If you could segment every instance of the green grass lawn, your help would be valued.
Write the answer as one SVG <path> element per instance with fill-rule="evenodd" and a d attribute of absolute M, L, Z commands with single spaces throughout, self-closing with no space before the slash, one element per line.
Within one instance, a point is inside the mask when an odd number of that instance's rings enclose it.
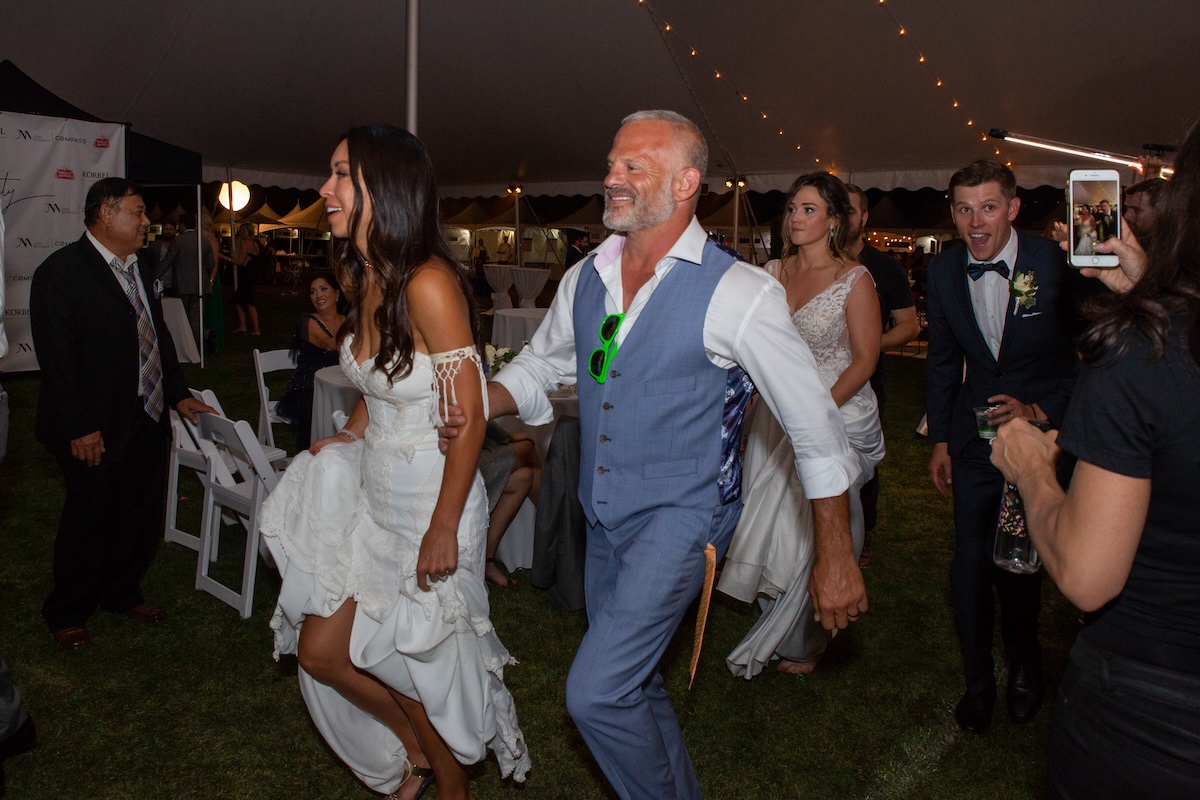
<path fill-rule="evenodd" d="M 253 618 L 242 621 L 233 609 L 194 589 L 195 552 L 175 544 L 163 544 L 145 582 L 148 599 L 171 614 L 165 623 L 152 627 L 100 612 L 90 622 L 94 647 L 65 653 L 52 642 L 39 611 L 49 587 L 51 551 L 64 491 L 57 467 L 31 437 L 39 378 L 4 375 L 13 410 L 9 452 L 0 472 L 0 646 L 38 726 L 40 744 L 33 752 L 5 763 L 11 798 L 323 798 L 372 798 L 325 746 L 311 724 L 297 689 L 295 659 L 273 660 L 269 621 L 279 581 L 269 568 L 259 568 Z M 865 571 L 872 610 L 846 634 L 837 637 L 817 673 L 805 679 L 769 671 L 751 682 L 731 677 L 722 661 L 756 617 L 752 608 L 716 594 L 695 687 L 686 690 L 691 619 L 666 656 L 663 669 L 707 798 L 1024 798 L 1041 796 L 1049 722 L 1048 707 L 1028 726 L 1008 723 L 1001 700 L 993 729 L 983 737 L 960 733 L 951 711 L 961 692 L 961 668 L 952 626 L 948 579 L 952 539 L 951 504 L 932 489 L 925 468 L 929 447 L 912 432 L 923 410 L 924 360 L 888 356 L 887 456 L 881 468 L 883 483 L 873 565 Z M 506 672 L 534 764 L 526 786 L 501 782 L 494 761 L 473 767 L 473 793 L 480 798 L 612 798 L 566 713 L 563 696 L 566 672 L 585 625 L 584 617 L 551 608 L 523 571 L 517 587 L 491 591 L 492 617 L 500 636 L 520 663 Z M 228 415 L 257 422 L 258 404 L 250 350 L 286 347 L 297 315 L 307 307 L 307 295 L 260 289 L 264 337 L 227 335 L 227 349 L 186 370 L 191 386 L 215 388 Z M 1078 615 L 1047 580 L 1042 618 L 1047 675 L 1053 693 L 1078 627 Z M 241 542 L 235 528 L 225 528 L 219 574 L 232 582 L 240 572 Z M 198 519 L 199 487 L 193 481 L 181 506 L 194 531 Z M 276 429 L 281 447 L 292 444 L 288 431 Z"/>

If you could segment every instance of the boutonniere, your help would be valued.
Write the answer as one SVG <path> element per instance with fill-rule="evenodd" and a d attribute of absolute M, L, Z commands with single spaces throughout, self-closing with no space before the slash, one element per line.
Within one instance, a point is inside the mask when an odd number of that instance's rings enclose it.
<path fill-rule="evenodd" d="M 165 290 L 165 287 L 161 279 L 154 279 L 152 287 L 155 299 L 162 299 Z"/>
<path fill-rule="evenodd" d="M 485 365 L 485 370 L 492 378 L 508 363 L 512 361 L 516 354 L 511 348 L 503 347 L 497 347 L 489 343 L 485 345 L 485 355 L 487 362 Z"/>
<path fill-rule="evenodd" d="M 1027 310 L 1031 309 L 1035 306 L 1038 287 L 1031 270 L 1024 272 L 1015 272 L 1009 282 L 1010 296 L 1016 299 L 1016 303 L 1014 307 L 1014 315 L 1018 314 L 1018 309 L 1023 308 Z"/>

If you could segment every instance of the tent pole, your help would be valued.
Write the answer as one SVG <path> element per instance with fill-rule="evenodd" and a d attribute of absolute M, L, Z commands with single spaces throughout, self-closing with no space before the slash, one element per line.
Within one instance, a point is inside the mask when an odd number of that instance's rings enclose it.
<path fill-rule="evenodd" d="M 419 25 L 419 0 L 407 0 L 407 32 L 406 65 L 407 78 L 406 97 L 407 106 L 406 121 L 407 130 L 417 136 L 417 96 Z"/>
<path fill-rule="evenodd" d="M 521 192 L 514 192 L 515 227 L 513 248 L 516 250 L 516 267 L 522 267 L 522 247 L 523 241 L 521 237 L 520 224 L 520 214 L 519 207 L 521 196 Z"/>
<path fill-rule="evenodd" d="M 233 191 L 232 187 L 233 183 L 231 166 L 227 166 L 227 198 L 228 204 L 227 208 L 230 217 L 229 256 L 232 272 L 234 279 L 234 289 L 237 290 L 238 272 L 238 266 L 232 261 L 235 257 L 235 213 L 233 209 Z"/>
<path fill-rule="evenodd" d="M 197 343 L 200 356 L 200 367 L 204 370 L 205 364 L 204 315 L 204 282 L 202 250 L 202 246 L 207 246 L 207 242 L 202 235 L 203 210 L 201 192 L 201 184 L 196 184 L 196 222 L 195 231 L 197 243 L 197 261 L 199 296 L 199 336 Z"/>
<path fill-rule="evenodd" d="M 739 246 L 739 223 L 740 215 L 739 211 L 741 187 L 742 181 L 740 177 L 735 176 L 734 180 L 733 237 L 733 242 L 732 247 L 734 251 L 740 253 Z"/>

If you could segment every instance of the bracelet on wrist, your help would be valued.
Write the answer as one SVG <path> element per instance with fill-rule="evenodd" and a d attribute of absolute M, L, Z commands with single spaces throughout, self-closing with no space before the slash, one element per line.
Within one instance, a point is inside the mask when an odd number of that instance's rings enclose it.
<path fill-rule="evenodd" d="M 345 428 L 339 431 L 339 435 L 344 434 L 350 437 L 351 441 L 357 441 L 361 438 L 352 431 Z"/>

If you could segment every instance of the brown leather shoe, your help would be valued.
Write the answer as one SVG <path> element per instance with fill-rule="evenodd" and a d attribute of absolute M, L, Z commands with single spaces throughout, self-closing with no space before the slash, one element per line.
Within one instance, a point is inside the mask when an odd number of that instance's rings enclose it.
<path fill-rule="evenodd" d="M 124 615 L 136 621 L 151 624 L 162 622 L 167 617 L 166 612 L 159 608 L 145 603 L 140 603 L 124 611 Z"/>
<path fill-rule="evenodd" d="M 88 631 L 85 627 L 79 626 L 53 630 L 52 635 L 55 641 L 62 647 L 69 650 L 77 649 L 89 646 L 93 644 Z"/>

